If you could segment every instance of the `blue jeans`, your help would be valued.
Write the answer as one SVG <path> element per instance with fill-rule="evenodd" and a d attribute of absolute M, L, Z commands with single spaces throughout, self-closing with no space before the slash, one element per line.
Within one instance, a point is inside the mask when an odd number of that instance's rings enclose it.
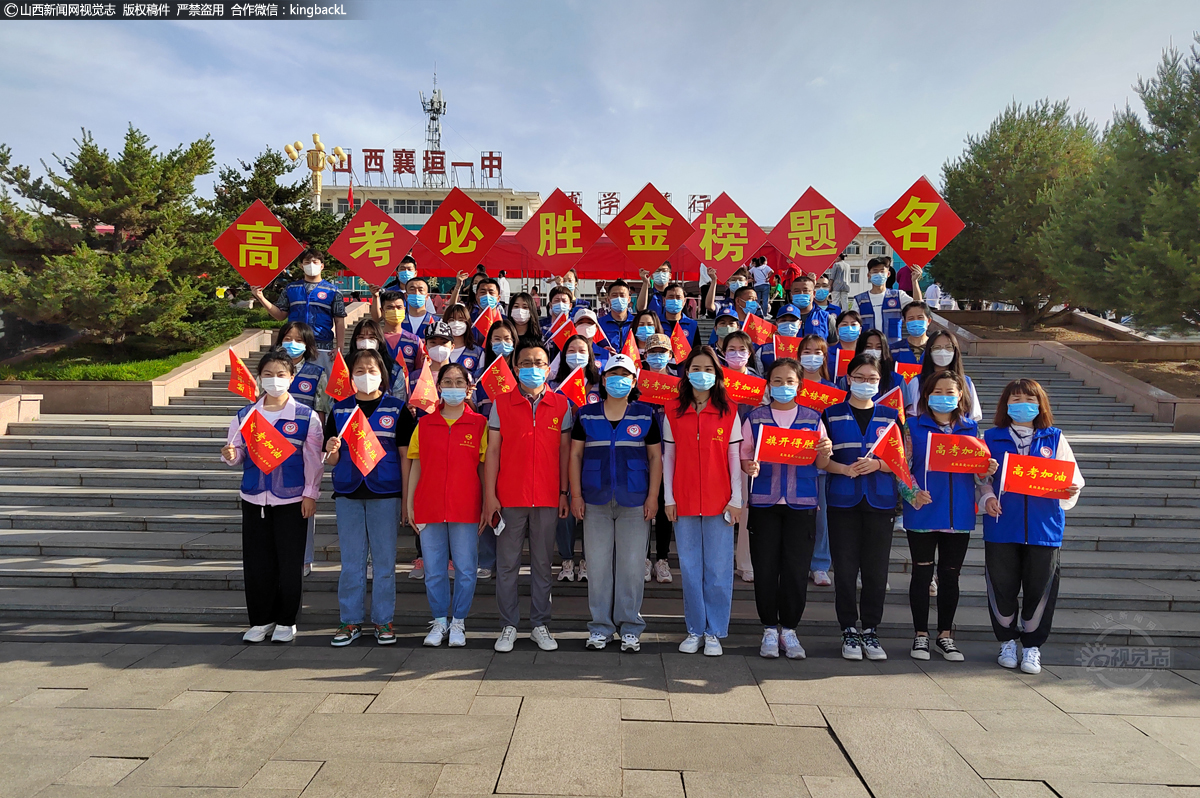
<path fill-rule="evenodd" d="M 371 606 L 371 620 L 376 626 L 392 623 L 396 603 L 395 572 L 399 502 L 398 497 L 361 500 L 338 496 L 335 501 L 341 562 L 338 590 L 338 598 L 341 623 L 362 625 L 365 616 L 366 568 L 369 549 L 373 567 Z"/>
<path fill-rule="evenodd" d="M 559 555 L 562 560 L 574 560 L 574 549 L 576 540 L 580 539 L 580 560 L 585 560 L 585 548 L 583 536 L 580 532 L 579 525 L 574 516 L 569 514 L 566 519 L 558 519 L 556 530 L 556 541 Z"/>
<path fill-rule="evenodd" d="M 649 522 L 645 520 L 643 506 L 625 507 L 611 501 L 604 505 L 587 504 L 583 522 L 584 538 L 591 543 L 592 559 L 589 563 L 588 597 L 591 620 L 588 625 L 590 633 L 611 636 L 616 632 L 640 637 L 646 624 L 640 612 L 644 591 L 644 554 L 649 535 Z"/>
<path fill-rule="evenodd" d="M 487 569 L 495 572 L 497 559 L 496 536 L 493 529 L 489 526 L 484 528 L 483 533 L 478 536 L 477 547 L 477 567 Z"/>
<path fill-rule="evenodd" d="M 433 618 L 465 619 L 470 609 L 475 589 L 479 532 L 477 523 L 430 523 L 420 532 L 425 568 L 425 587 Z M 455 561 L 456 577 L 453 583 L 453 599 L 451 599 L 451 581 L 448 574 L 448 562 L 451 558 Z M 485 534 L 496 536 L 486 529 Z"/>
<path fill-rule="evenodd" d="M 734 559 L 734 527 L 725 522 L 723 515 L 710 516 L 680 516 L 675 525 L 675 535 L 683 586 L 685 623 L 689 634 L 706 635 L 722 638 L 727 637 L 731 611 Z"/>
<path fill-rule="evenodd" d="M 758 300 L 760 308 L 759 315 L 764 318 L 770 316 L 770 284 L 756 285 L 755 290 Z"/>
<path fill-rule="evenodd" d="M 818 506 L 816 518 L 816 538 L 810 567 L 810 571 L 828 571 L 832 563 L 829 545 L 829 534 L 825 495 L 827 479 L 826 473 L 819 473 L 818 478 Z"/>

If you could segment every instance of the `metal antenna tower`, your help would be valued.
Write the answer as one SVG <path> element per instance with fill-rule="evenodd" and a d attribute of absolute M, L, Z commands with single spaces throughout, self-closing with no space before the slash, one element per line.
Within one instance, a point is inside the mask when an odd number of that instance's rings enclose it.
<path fill-rule="evenodd" d="M 423 92 L 419 93 L 422 107 L 427 117 L 425 151 L 430 152 L 444 153 L 441 142 L 441 126 L 440 117 L 446 114 L 447 106 L 440 89 L 436 86 L 436 69 L 433 78 L 433 90 L 431 95 L 427 100 Z M 440 174 L 427 172 L 423 174 L 422 185 L 427 188 L 443 188 L 448 187 L 447 177 L 444 170 Z M 444 164 L 444 154 L 441 160 Z"/>

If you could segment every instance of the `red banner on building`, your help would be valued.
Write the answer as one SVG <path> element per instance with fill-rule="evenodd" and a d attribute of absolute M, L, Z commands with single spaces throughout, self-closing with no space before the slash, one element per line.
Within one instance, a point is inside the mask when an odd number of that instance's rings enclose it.
<path fill-rule="evenodd" d="M 801 271 L 819 277 L 845 248 L 854 240 L 861 228 L 810 186 L 773 229 L 767 241 L 787 256 Z"/>
<path fill-rule="evenodd" d="M 230 348 L 229 352 L 231 377 L 227 387 L 232 392 L 241 396 L 251 403 L 256 402 L 256 380 L 240 358 Z"/>
<path fill-rule="evenodd" d="M 921 177 L 890 207 L 875 222 L 875 228 L 905 264 L 924 266 L 960 232 L 964 229 L 965 225 L 925 177 Z"/>
<path fill-rule="evenodd" d="M 1007 454 L 1001 468 L 999 493 L 1008 492 L 1044 498 L 1061 499 L 1071 498 L 1066 489 L 1072 484 L 1075 467 L 1073 462 L 1042 457 Z"/>
<path fill-rule="evenodd" d="M 329 248 L 329 253 L 344 265 L 345 269 L 373 286 L 381 286 L 393 275 L 396 266 L 417 240 L 414 234 L 379 208 L 373 202 L 367 201 L 356 213 Z"/>
<path fill-rule="evenodd" d="M 796 398 L 797 403 L 821 412 L 834 405 L 846 401 L 847 392 L 834 387 L 824 385 L 815 381 L 804 379 Z"/>
<path fill-rule="evenodd" d="M 639 401 L 660 405 L 665 405 L 668 401 L 678 399 L 680 378 L 668 374 L 653 372 L 644 368 L 640 373 L 637 384 Z"/>
<path fill-rule="evenodd" d="M 760 404 L 766 394 L 767 388 L 767 381 L 751 374 L 743 374 L 726 369 L 724 380 L 725 389 L 731 401 L 736 403 L 756 406 Z"/>
<path fill-rule="evenodd" d="M 297 451 L 295 446 L 255 408 L 250 411 L 241 428 L 242 438 L 246 445 L 246 453 L 253 463 L 265 474 L 269 474 Z"/>
<path fill-rule="evenodd" d="M 898 480 L 911 489 L 915 488 L 915 483 L 907 463 L 901 430 L 899 425 L 895 422 L 891 422 L 887 427 L 880 431 L 880 435 L 868 452 L 867 456 L 873 455 L 889 466 L 894 475 Z"/>
<path fill-rule="evenodd" d="M 759 434 L 755 446 L 755 461 L 797 466 L 811 465 L 816 459 L 815 447 L 820 437 L 819 431 L 806 429 L 789 429 L 764 425 L 759 428 Z"/>
<path fill-rule="evenodd" d="M 265 287 L 280 274 L 303 250 L 303 246 L 285 229 L 283 225 L 261 200 L 255 200 L 214 242 L 215 248 L 222 254 L 249 285 L 257 287 Z"/>
<path fill-rule="evenodd" d="M 925 471 L 977 474 L 986 474 L 991 453 L 982 440 L 973 436 L 935 433 L 929 432 L 927 438 Z"/>

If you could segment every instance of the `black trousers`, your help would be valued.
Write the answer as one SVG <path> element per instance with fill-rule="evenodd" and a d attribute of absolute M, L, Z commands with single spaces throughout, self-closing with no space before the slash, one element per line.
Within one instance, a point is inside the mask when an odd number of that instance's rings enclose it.
<path fill-rule="evenodd" d="M 656 559 L 665 560 L 669 558 L 670 543 L 674 526 L 665 513 L 665 490 L 660 486 L 658 509 L 653 523 L 654 533 L 652 537 L 653 549 L 648 542 L 647 558 L 653 550 L 656 554 Z"/>
<path fill-rule="evenodd" d="M 1023 647 L 1039 647 L 1045 643 L 1050 633 L 1060 580 L 1060 549 L 1056 547 L 1011 543 L 985 542 L 985 577 L 992 626 L 997 639 L 1002 642 L 1019 639 Z M 1023 594 L 1020 604 L 1020 616 L 1018 621 L 1018 594 Z"/>
<path fill-rule="evenodd" d="M 860 630 L 876 628 L 882 620 L 886 591 L 893 531 L 894 515 L 889 512 L 874 512 L 864 509 L 861 504 L 853 508 L 828 507 L 827 511 L 831 557 L 834 571 L 835 605 L 839 626 L 843 629 L 856 625 Z M 856 581 L 861 572 L 862 583 L 861 597 L 856 596 Z"/>
<path fill-rule="evenodd" d="M 785 504 L 767 507 L 750 507 L 748 523 L 749 547 L 755 577 L 754 586 L 756 605 L 760 620 L 766 628 L 780 625 L 793 630 L 801 620 L 806 604 L 808 570 L 815 544 L 816 526 L 816 509 L 793 509 Z"/>
<path fill-rule="evenodd" d="M 258 626 L 273 623 L 286 626 L 295 625 L 301 602 L 302 588 L 302 572 L 307 532 L 307 521 L 301 515 L 301 502 L 265 507 L 252 504 L 242 500 L 242 540 L 245 593 L 250 626 Z"/>
<path fill-rule="evenodd" d="M 913 565 L 913 570 L 909 588 L 909 598 L 915 632 L 929 633 L 928 619 L 930 604 L 929 588 L 936 568 L 938 579 L 938 593 L 937 600 L 939 633 L 952 630 L 960 594 L 959 577 L 970 539 L 969 532 L 954 533 L 937 531 L 917 532 L 909 530 L 907 534 Z"/>

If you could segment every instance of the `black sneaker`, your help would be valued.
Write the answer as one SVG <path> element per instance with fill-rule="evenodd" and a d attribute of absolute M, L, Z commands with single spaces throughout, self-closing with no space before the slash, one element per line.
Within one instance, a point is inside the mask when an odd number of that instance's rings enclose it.
<path fill-rule="evenodd" d="M 964 661 L 965 657 L 957 648 L 952 638 L 944 638 L 938 637 L 935 643 L 936 647 L 946 660 L 958 662 Z"/>
<path fill-rule="evenodd" d="M 913 659 L 926 661 L 930 659 L 930 647 L 928 635 L 920 635 L 915 637 L 912 647 L 910 651 L 910 655 Z"/>

